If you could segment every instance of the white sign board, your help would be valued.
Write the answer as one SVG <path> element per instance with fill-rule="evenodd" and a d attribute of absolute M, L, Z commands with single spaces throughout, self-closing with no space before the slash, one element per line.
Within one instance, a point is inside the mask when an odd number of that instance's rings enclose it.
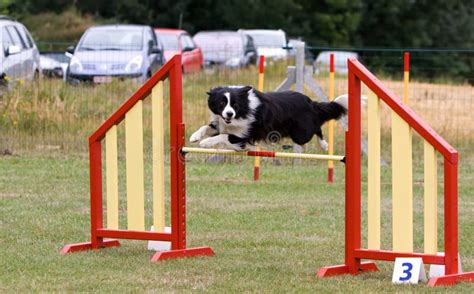
<path fill-rule="evenodd" d="M 422 258 L 396 258 L 395 263 L 392 279 L 392 283 L 407 283 L 416 284 L 420 281 L 426 281 L 426 276 L 425 272 Z"/>

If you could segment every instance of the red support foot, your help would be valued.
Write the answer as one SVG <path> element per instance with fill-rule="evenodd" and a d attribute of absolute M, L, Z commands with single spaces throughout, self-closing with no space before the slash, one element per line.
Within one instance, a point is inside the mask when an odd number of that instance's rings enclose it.
<path fill-rule="evenodd" d="M 321 278 L 326 277 L 345 274 L 349 274 L 349 268 L 348 266 L 344 264 L 345 265 L 340 265 L 324 267 L 320 269 L 317 273 L 317 277 Z M 375 263 L 371 262 L 362 262 L 360 265 L 359 272 L 374 271 L 378 271 L 378 269 Z"/>
<path fill-rule="evenodd" d="M 183 258 L 199 256 L 213 256 L 214 254 L 213 250 L 209 247 L 198 247 L 196 248 L 192 248 L 177 250 L 164 251 L 155 253 L 151 259 L 152 262 L 155 262 L 168 259 L 179 258 Z"/>
<path fill-rule="evenodd" d="M 474 282 L 474 272 L 466 272 L 468 273 L 463 273 L 448 275 L 432 278 L 428 281 L 428 286 L 432 287 L 437 286 L 449 285 L 453 285 L 457 283 L 458 282 L 466 281 L 467 282 Z"/>
<path fill-rule="evenodd" d="M 93 247 L 91 242 L 78 243 L 65 245 L 60 252 L 61 255 L 64 255 L 68 253 L 72 253 L 74 252 L 87 250 L 98 249 L 108 247 L 116 247 L 120 246 L 120 242 L 117 240 L 104 240 L 98 248 Z"/>

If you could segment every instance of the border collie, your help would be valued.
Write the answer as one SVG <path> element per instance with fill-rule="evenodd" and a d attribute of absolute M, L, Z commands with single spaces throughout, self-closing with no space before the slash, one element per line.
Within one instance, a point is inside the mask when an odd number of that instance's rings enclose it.
<path fill-rule="evenodd" d="M 307 143 L 316 135 L 322 149 L 327 150 L 328 144 L 323 138 L 321 127 L 324 123 L 332 119 L 338 119 L 347 113 L 348 101 L 348 95 L 338 96 L 333 102 L 315 102 L 308 97 L 298 92 L 291 91 L 263 93 L 254 89 L 250 86 L 228 86 L 226 87 L 215 87 L 208 92 L 208 105 L 210 112 L 210 123 L 198 129 L 190 138 L 191 143 L 200 141 L 199 145 L 204 148 L 221 147 L 239 151 L 247 150 L 249 146 L 262 141 L 276 143 L 282 138 L 287 137 L 291 138 L 296 144 L 303 145 Z"/>

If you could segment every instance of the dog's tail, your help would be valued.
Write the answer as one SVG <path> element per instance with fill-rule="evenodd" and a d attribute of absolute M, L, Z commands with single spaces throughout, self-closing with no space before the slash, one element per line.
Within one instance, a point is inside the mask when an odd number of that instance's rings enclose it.
<path fill-rule="evenodd" d="M 330 102 L 313 102 L 313 107 L 317 113 L 319 117 L 323 119 L 324 122 L 328 121 L 332 119 L 338 119 L 347 114 L 348 108 L 348 94 L 343 94 L 345 95 L 338 96 L 334 101 Z M 367 96 L 361 94 L 361 105 L 365 105 L 367 100 Z"/>

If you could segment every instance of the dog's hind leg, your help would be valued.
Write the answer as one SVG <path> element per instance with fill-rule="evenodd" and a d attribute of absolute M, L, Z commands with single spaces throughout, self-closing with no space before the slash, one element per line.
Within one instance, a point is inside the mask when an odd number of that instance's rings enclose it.
<path fill-rule="evenodd" d="M 315 132 L 315 133 L 318 138 L 318 142 L 320 146 L 324 151 L 328 151 L 328 145 L 327 141 L 324 140 L 322 132 L 320 128 Z"/>

